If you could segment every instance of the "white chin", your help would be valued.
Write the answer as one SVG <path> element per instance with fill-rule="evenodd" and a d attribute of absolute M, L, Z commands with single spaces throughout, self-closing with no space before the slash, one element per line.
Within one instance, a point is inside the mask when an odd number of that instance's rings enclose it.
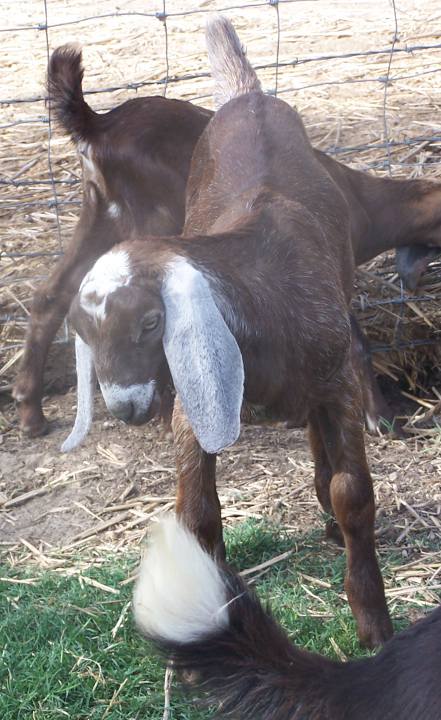
<path fill-rule="evenodd" d="M 112 411 L 112 407 L 132 403 L 136 410 L 137 414 L 144 414 L 148 412 L 154 396 L 156 384 L 154 380 L 144 384 L 135 384 L 125 387 L 112 383 L 100 383 L 101 391 L 107 407 Z"/>

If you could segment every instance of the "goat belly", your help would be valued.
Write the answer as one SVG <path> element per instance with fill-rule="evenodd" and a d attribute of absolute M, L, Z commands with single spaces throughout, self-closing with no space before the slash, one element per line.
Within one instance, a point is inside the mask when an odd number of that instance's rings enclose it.
<path fill-rule="evenodd" d="M 289 423 L 289 427 L 294 428 L 304 428 L 306 425 L 309 412 L 309 409 L 306 403 L 302 403 L 302 405 L 298 404 L 293 407 L 292 406 L 286 407 L 279 407 L 276 409 L 272 408 L 268 411 L 271 417 L 277 417 L 277 420 L 281 421 L 285 421 Z"/>
<path fill-rule="evenodd" d="M 274 373 L 273 377 L 269 378 L 263 373 L 256 372 L 254 367 L 250 367 L 250 363 L 245 363 L 245 383 L 244 400 L 241 415 L 243 421 L 255 424 L 264 424 L 288 421 L 292 427 L 305 427 L 312 404 L 316 404 L 315 397 L 311 397 L 308 387 L 303 378 L 296 382 L 297 374 L 293 372 L 287 383 L 287 369 Z"/>
<path fill-rule="evenodd" d="M 279 421 L 288 421 L 291 427 L 305 427 L 311 407 L 310 397 L 299 388 L 290 389 L 280 396 L 276 402 L 267 407 L 267 412 L 268 416 Z"/>
<path fill-rule="evenodd" d="M 257 425 L 274 425 L 284 421 L 289 423 L 289 427 L 296 428 L 301 428 L 305 427 L 307 422 L 306 413 L 300 413 L 293 415 L 291 411 L 283 412 L 280 408 L 274 407 L 266 407 L 262 405 L 249 403 L 245 401 L 242 407 L 241 414 L 241 421 L 246 424 Z"/>

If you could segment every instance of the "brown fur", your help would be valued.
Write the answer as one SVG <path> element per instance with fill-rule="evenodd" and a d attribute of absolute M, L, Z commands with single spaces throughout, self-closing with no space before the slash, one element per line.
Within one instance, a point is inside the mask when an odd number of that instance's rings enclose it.
<path fill-rule="evenodd" d="M 58 120 L 79 146 L 83 175 L 83 204 L 80 218 L 72 240 L 54 271 L 34 296 L 21 365 L 14 389 L 14 396 L 18 403 L 22 431 L 31 436 L 41 435 L 47 428 L 41 405 L 44 368 L 49 347 L 84 276 L 98 257 L 132 233 L 173 234 L 181 231 L 184 220 L 185 188 L 194 147 L 212 113 L 182 101 L 154 97 L 140 98 L 128 101 L 105 114 L 98 115 L 84 101 L 81 87 L 82 71 L 80 50 L 67 46 L 55 51 L 51 58 L 48 73 L 48 86 L 54 112 Z M 120 217 L 112 217 L 108 211 L 112 203 L 116 203 L 120 212 Z"/>
<path fill-rule="evenodd" d="M 31 436 L 41 435 L 47 428 L 41 404 L 44 368 L 49 347 L 85 274 L 99 256 L 134 232 L 159 234 L 180 233 L 184 220 L 185 186 L 195 143 L 211 117 L 212 112 L 182 102 L 160 98 L 139 98 L 129 101 L 102 115 L 96 114 L 84 100 L 81 86 L 83 74 L 80 51 L 67 45 L 55 51 L 48 67 L 48 89 L 53 111 L 60 124 L 71 136 L 83 153 L 83 205 L 80 219 L 65 254 L 49 278 L 37 291 L 34 297 L 20 370 L 14 388 L 23 432 Z M 441 190 L 439 185 L 421 180 L 392 181 L 351 170 L 319 151 L 314 151 L 316 157 L 331 175 L 346 197 L 351 215 L 351 238 L 356 265 L 388 248 L 404 246 L 400 257 L 400 273 L 413 289 L 434 251 L 423 244 L 441 245 Z M 358 327 L 353 341 L 357 350 L 365 413 L 379 426 L 381 417 L 392 423 L 393 415 L 381 396 L 370 362 L 368 348 Z M 116 203 L 122 212 L 119 218 L 111 217 L 108 212 L 110 203 Z M 405 243 L 420 243 L 416 256 L 414 246 L 409 250 Z M 92 178 L 87 160 L 92 160 L 95 170 Z"/>
<path fill-rule="evenodd" d="M 228 626 L 215 632 L 200 634 L 191 642 L 174 642 L 155 636 L 149 638 L 173 661 L 173 665 L 181 677 L 190 677 L 192 696 L 198 686 L 207 705 L 218 707 L 216 717 L 246 720 L 439 720 L 441 713 L 441 607 L 429 613 L 426 617 L 392 638 L 376 656 L 345 662 L 334 661 L 296 646 L 254 594 L 229 567 L 221 567 L 228 606 Z"/>
<path fill-rule="evenodd" d="M 225 548 L 222 537 L 221 508 L 216 489 L 216 456 L 205 453 L 201 448 L 188 422 L 178 396 L 176 400 L 173 413 L 172 424 L 176 453 L 176 463 L 178 480 L 176 510 L 189 529 L 198 534 L 206 548 L 214 552 L 219 559 L 225 559 Z"/>
<path fill-rule="evenodd" d="M 374 508 L 372 484 L 364 452 L 361 402 L 350 353 L 351 324 L 348 307 L 351 296 L 354 266 L 350 243 L 351 218 L 346 198 L 315 156 L 298 113 L 282 102 L 255 92 L 232 100 L 215 115 L 195 149 L 188 189 L 187 217 L 182 237 L 130 241 L 118 247 L 130 256 L 131 285 L 113 293 L 116 300 L 105 318 L 94 324 L 78 302 L 72 317 L 75 327 L 92 349 L 99 381 L 128 384 L 155 379 L 160 388 L 156 362 L 149 366 L 150 351 L 143 353 L 142 368 L 135 362 L 136 347 L 114 361 L 121 349 L 122 330 L 127 336 L 127 325 L 117 307 L 124 305 L 123 295 L 134 286 L 130 306 L 134 317 L 148 310 L 162 312 L 160 292 L 170 255 L 184 257 L 207 278 L 220 309 L 239 346 L 245 369 L 245 401 L 265 406 L 271 414 L 299 423 L 316 414 L 328 474 L 330 503 L 344 538 L 348 555 L 348 569 L 345 583 L 361 641 L 371 646 L 381 643 L 392 633 L 381 577 L 375 555 L 373 530 Z M 219 503 L 214 487 L 214 458 L 198 447 L 188 422 L 177 404 L 173 420 L 178 461 L 178 510 L 206 547 L 217 553 L 222 546 Z M 115 363 L 124 365 L 124 378 L 117 372 Z M 133 300 L 139 295 L 140 308 Z"/>

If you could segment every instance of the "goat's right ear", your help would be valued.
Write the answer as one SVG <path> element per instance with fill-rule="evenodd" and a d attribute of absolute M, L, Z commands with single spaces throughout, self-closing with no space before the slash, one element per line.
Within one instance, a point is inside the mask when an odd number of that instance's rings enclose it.
<path fill-rule="evenodd" d="M 96 385 L 96 377 L 93 356 L 90 347 L 76 334 L 75 341 L 77 384 L 77 411 L 74 426 L 71 432 L 60 448 L 62 452 L 68 452 L 76 448 L 86 437 L 90 429 L 93 417 L 93 405 L 94 393 Z"/>
<path fill-rule="evenodd" d="M 169 268 L 163 282 L 162 295 L 166 311 L 163 345 L 176 391 L 180 398 L 190 424 L 201 447 L 208 453 L 215 453 L 236 441 L 240 431 L 240 414 L 243 396 L 244 372 L 242 357 L 236 341 L 225 322 L 215 302 L 209 285 L 203 274 L 182 258 L 177 258 Z"/>

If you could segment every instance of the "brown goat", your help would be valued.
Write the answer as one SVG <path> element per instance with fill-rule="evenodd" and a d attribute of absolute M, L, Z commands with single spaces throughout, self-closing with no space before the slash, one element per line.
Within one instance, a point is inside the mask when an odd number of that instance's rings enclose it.
<path fill-rule="evenodd" d="M 165 234 L 181 232 L 184 220 L 185 188 L 192 152 L 199 136 L 211 117 L 213 112 L 183 102 L 156 97 L 133 99 L 102 115 L 95 113 L 83 99 L 81 53 L 72 47 L 66 46 L 55 50 L 49 65 L 48 84 L 51 105 L 58 122 L 77 144 L 83 168 L 83 208 L 72 241 L 48 281 L 39 288 L 34 297 L 21 365 L 14 389 L 19 411 L 22 431 L 33 438 L 48 430 L 41 406 L 44 368 L 49 347 L 85 274 L 99 256 L 135 231 L 139 233 Z M 387 249 L 410 242 L 441 244 L 441 185 L 420 180 L 406 181 L 391 181 L 352 170 L 319 151 L 315 151 L 316 158 L 322 163 L 346 196 L 351 214 L 351 240 L 357 264 Z M 353 321 L 355 358 L 360 375 L 366 421 L 370 429 L 379 430 L 382 418 L 393 424 L 393 414 L 380 394 L 370 362 L 368 347 L 354 317 Z M 400 272 L 409 287 L 413 287 L 436 249 L 413 246 L 403 247 L 398 258 Z M 395 218 L 406 216 L 406 224 L 395 223 Z M 440 208 L 437 218 L 433 213 L 435 208 Z"/>
<path fill-rule="evenodd" d="M 202 135 L 194 153 L 187 193 L 186 219 L 183 236 L 139 239 L 126 242 L 101 257 L 84 279 L 71 308 L 71 318 L 76 329 L 79 388 L 88 389 L 95 370 L 109 411 L 128 423 L 146 422 L 154 413 L 161 394 L 171 375 L 177 394 L 173 415 L 178 474 L 177 510 L 186 523 L 212 552 L 224 555 L 220 509 L 215 482 L 216 453 L 238 439 L 242 401 L 263 406 L 273 415 L 295 422 L 309 421 L 320 501 L 327 512 L 334 512 L 349 555 L 345 586 L 357 623 L 360 640 L 369 645 L 381 644 L 392 632 L 374 546 L 374 496 L 364 449 L 361 400 L 350 351 L 351 325 L 348 307 L 352 291 L 354 263 L 351 248 L 351 218 L 345 196 L 315 155 L 298 114 L 282 101 L 264 95 L 231 25 L 221 17 L 209 26 L 208 45 L 215 82 L 225 96 L 234 98 L 217 112 Z"/>
<path fill-rule="evenodd" d="M 80 153 L 83 181 L 83 202 L 81 215 L 72 240 L 54 271 L 34 296 L 20 370 L 14 388 L 14 396 L 18 403 L 22 431 L 31 437 L 43 434 L 47 428 L 41 405 L 44 369 L 49 347 L 85 274 L 100 256 L 132 233 L 176 234 L 182 231 L 185 209 L 185 189 L 193 150 L 212 113 L 183 101 L 154 97 L 138 98 L 128 101 L 104 114 L 96 114 L 83 99 L 81 53 L 76 47 L 66 46 L 58 49 L 52 55 L 48 70 L 48 91 L 54 115 L 76 144 Z"/>
<path fill-rule="evenodd" d="M 194 536 L 171 517 L 155 528 L 142 564 L 133 599 L 133 610 L 138 629 L 172 659 L 173 667 L 188 677 L 202 690 L 206 704 L 219 707 L 216 716 L 239 720 L 439 720 L 441 716 L 441 607 L 389 641 L 377 656 L 345 663 L 333 661 L 296 647 L 243 581 L 226 565 L 218 565 L 204 552 Z"/>

